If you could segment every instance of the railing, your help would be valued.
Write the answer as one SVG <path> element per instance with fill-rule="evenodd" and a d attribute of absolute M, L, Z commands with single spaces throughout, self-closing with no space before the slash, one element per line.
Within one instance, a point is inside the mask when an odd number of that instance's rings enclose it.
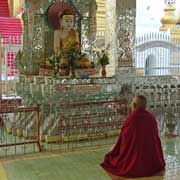
<path fill-rule="evenodd" d="M 169 34 L 161 33 L 152 33 L 148 34 L 144 34 L 143 36 L 139 37 L 136 38 L 135 49 L 135 62 L 136 72 L 138 76 L 149 76 L 170 75 L 179 75 L 180 73 L 180 39 L 173 38 L 173 36 Z"/>
<path fill-rule="evenodd" d="M 42 148 L 41 144 L 43 144 L 43 149 L 47 151 L 64 150 L 70 150 L 76 148 L 88 147 L 104 145 L 113 143 L 115 138 L 118 134 L 124 120 L 127 115 L 128 111 L 127 103 L 126 99 L 116 99 L 112 100 L 105 100 L 101 101 L 97 100 L 90 101 L 72 102 L 61 103 L 59 107 L 55 107 L 55 111 L 50 114 L 51 118 L 50 123 L 46 121 L 48 131 L 44 138 L 42 135 L 43 129 L 42 125 L 40 133 L 40 120 L 39 107 L 35 107 L 27 108 L 23 107 L 13 108 L 13 104 L 20 105 L 21 103 L 20 101 L 16 101 L 16 103 L 11 102 L 1 103 L 0 118 L 0 156 L 4 156 L 22 154 L 36 152 L 35 144 L 37 144 L 38 150 L 41 152 Z M 7 107 L 2 104 L 10 105 Z M 33 147 L 29 147 L 32 143 Z"/>
<path fill-rule="evenodd" d="M 7 103 L 7 100 L 5 104 L 1 98 L 0 121 L 0 156 L 14 155 L 21 154 L 36 152 L 36 149 L 35 144 L 37 144 L 38 150 L 38 151 L 42 151 L 40 140 L 40 110 L 39 106 L 35 107 L 14 107 L 13 104 L 13 100 L 12 100 Z M 34 124 L 34 126 L 31 130 L 31 132 L 27 132 L 25 126 L 27 123 L 26 117 L 30 114 L 31 114 L 31 120 Z M 23 123 L 21 125 L 19 122 L 19 117 L 24 119 Z M 31 147 L 29 146 L 32 145 Z"/>
<path fill-rule="evenodd" d="M 72 102 L 60 104 L 58 108 L 60 112 L 56 112 L 55 119 L 49 123 L 48 132 L 45 136 L 45 143 L 44 145 L 46 150 L 67 150 L 77 148 L 92 146 L 98 146 L 107 144 L 111 144 L 119 133 L 120 130 L 125 117 L 127 116 L 128 110 L 127 103 L 126 99 L 119 99 L 115 100 L 104 100 L 102 101 L 98 100 L 86 101 Z M 49 149 L 49 144 L 51 144 L 51 148 Z"/>
<path fill-rule="evenodd" d="M 140 77 L 132 78 L 131 82 L 127 85 L 126 86 L 126 92 L 128 88 L 129 90 L 130 88 L 129 94 L 135 96 L 133 95 L 143 94 L 147 99 L 148 107 L 147 107 L 149 111 L 153 112 L 157 120 L 159 128 L 159 132 L 162 136 L 171 134 L 171 135 L 175 136 L 180 135 L 180 85 L 180 81 L 179 76 L 175 77 L 162 76 L 159 77 L 155 76 L 153 77 Z M 128 97 L 128 95 L 125 96 Z"/>

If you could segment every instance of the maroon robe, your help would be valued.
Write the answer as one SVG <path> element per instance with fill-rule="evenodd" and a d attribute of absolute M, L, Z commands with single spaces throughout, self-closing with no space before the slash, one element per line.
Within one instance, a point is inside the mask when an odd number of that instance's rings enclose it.
<path fill-rule="evenodd" d="M 149 112 L 143 109 L 139 109 L 130 114 L 125 121 L 118 139 L 115 145 L 111 151 L 105 155 L 104 162 L 100 165 L 107 171 L 114 175 L 119 176 L 142 177 L 155 175 L 157 173 L 165 169 L 165 163 L 162 150 L 161 143 L 158 133 L 157 123 L 153 115 Z"/>

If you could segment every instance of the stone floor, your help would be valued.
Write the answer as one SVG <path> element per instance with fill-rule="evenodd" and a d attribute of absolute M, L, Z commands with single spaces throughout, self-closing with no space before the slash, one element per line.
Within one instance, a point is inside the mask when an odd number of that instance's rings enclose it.
<path fill-rule="evenodd" d="M 109 180 L 109 178 L 99 165 L 102 160 L 104 155 L 110 148 L 110 146 L 103 146 L 91 149 L 75 150 L 70 152 L 58 153 L 53 152 L 43 153 L 36 153 L 29 155 L 10 157 L 1 159 L 0 164 L 0 180 Z M 180 136 L 175 138 L 162 138 L 163 151 L 164 151 L 166 162 L 167 163 L 165 175 L 145 178 L 135 178 L 135 180 L 180 180 Z"/>

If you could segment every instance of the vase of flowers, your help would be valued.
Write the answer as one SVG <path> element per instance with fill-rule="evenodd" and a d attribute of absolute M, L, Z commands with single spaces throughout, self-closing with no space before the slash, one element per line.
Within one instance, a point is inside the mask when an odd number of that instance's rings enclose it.
<path fill-rule="evenodd" d="M 70 48 L 67 53 L 67 56 L 71 70 L 71 77 L 74 78 L 76 77 L 75 68 L 76 70 L 77 63 L 80 57 L 80 50 L 77 48 Z"/>
<path fill-rule="evenodd" d="M 50 57 L 49 62 L 51 65 L 53 70 L 52 75 L 53 78 L 57 78 L 57 76 L 59 69 L 59 65 L 61 57 L 61 55 L 54 54 Z"/>
<path fill-rule="evenodd" d="M 102 67 L 102 72 L 101 70 L 102 77 L 106 77 L 106 73 L 107 75 L 106 70 L 106 65 L 110 64 L 109 63 L 109 58 L 106 52 L 104 51 L 106 50 L 102 50 L 102 51 L 98 56 L 99 59 L 98 62 Z"/>
<path fill-rule="evenodd" d="M 102 70 L 101 73 L 102 77 L 106 77 L 107 72 L 106 71 L 106 66 L 104 66 L 106 65 L 102 66 Z"/>

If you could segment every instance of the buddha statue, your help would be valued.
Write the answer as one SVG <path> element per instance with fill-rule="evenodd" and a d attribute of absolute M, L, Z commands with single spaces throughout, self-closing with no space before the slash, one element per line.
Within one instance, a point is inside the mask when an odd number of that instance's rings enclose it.
<path fill-rule="evenodd" d="M 51 51 L 52 57 L 54 53 L 62 58 L 60 58 L 59 69 L 59 75 L 62 76 L 69 76 L 70 68 L 71 70 L 73 66 L 74 67 L 78 70 L 76 74 L 79 75 L 93 75 L 96 73 L 95 64 L 92 62 L 90 60 L 86 55 L 82 55 L 81 52 L 81 48 L 79 35 L 78 31 L 74 28 L 76 18 L 78 18 L 77 14 L 77 10 L 75 8 L 71 3 L 64 1 L 58 1 L 54 3 L 53 3 L 48 7 L 47 12 L 47 18 L 49 26 L 53 29 L 53 33 L 54 39 L 52 48 L 54 52 Z M 51 75 L 52 70 L 52 66 L 49 62 L 49 58 L 47 58 L 47 60 L 45 64 L 41 64 L 40 73 L 40 75 Z M 74 65 L 74 61 L 72 65 L 72 58 L 70 58 L 70 54 L 73 52 L 78 52 L 78 59 Z"/>
<path fill-rule="evenodd" d="M 75 14 L 69 10 L 67 9 L 68 10 L 64 10 L 64 12 L 59 14 L 59 29 L 55 30 L 54 33 L 54 52 L 57 54 L 61 54 L 62 58 L 60 65 L 60 68 L 68 68 L 69 66 L 69 62 L 67 56 L 68 51 L 72 48 L 79 49 L 80 49 L 79 36 L 78 32 L 74 29 L 74 24 Z M 93 65 L 87 57 L 83 56 L 79 59 L 77 66 L 77 68 L 91 68 Z"/>
<path fill-rule="evenodd" d="M 60 25 L 59 29 L 58 29 L 54 31 L 54 51 L 55 53 L 60 55 L 61 53 L 62 58 L 61 62 L 62 61 L 60 66 L 63 67 L 68 67 L 69 65 L 67 58 L 67 54 L 69 49 L 72 48 L 79 48 L 79 40 L 77 31 L 73 28 L 74 21 L 74 17 L 73 13 L 68 10 L 66 10 L 60 15 L 59 20 L 59 25 Z"/>

